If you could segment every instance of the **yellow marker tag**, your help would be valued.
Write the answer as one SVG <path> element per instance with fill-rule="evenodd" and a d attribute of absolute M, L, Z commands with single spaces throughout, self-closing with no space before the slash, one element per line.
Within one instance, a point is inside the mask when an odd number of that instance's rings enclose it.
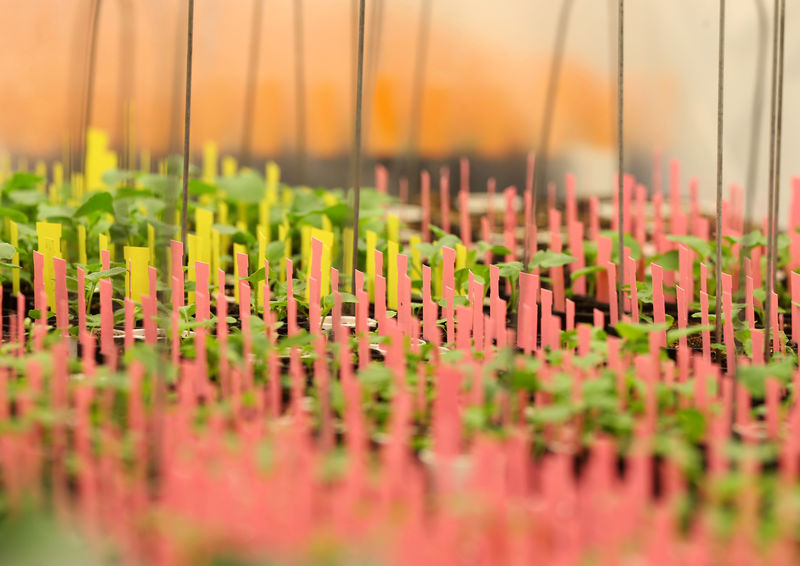
<path fill-rule="evenodd" d="M 234 280 L 234 298 L 238 305 L 239 299 L 239 277 L 240 277 L 237 258 L 239 253 L 247 253 L 245 246 L 240 244 L 233 244 L 233 258 Z"/>
<path fill-rule="evenodd" d="M 420 251 L 415 247 L 422 242 L 421 238 L 418 236 L 411 236 L 409 239 L 409 246 L 411 249 L 411 258 L 412 262 L 411 279 L 414 280 L 421 280 L 422 266 Z"/>
<path fill-rule="evenodd" d="M 267 198 L 265 198 L 260 201 L 259 206 L 259 226 L 264 232 L 266 240 L 270 242 L 270 204 Z"/>
<path fill-rule="evenodd" d="M 312 226 L 308 225 L 303 225 L 301 228 L 301 256 L 303 269 L 309 271 L 310 267 L 312 248 L 311 249 Z"/>
<path fill-rule="evenodd" d="M 196 283 L 196 278 L 195 263 L 197 260 L 197 250 L 198 244 L 196 235 L 189 233 L 187 236 L 187 247 L 188 267 L 187 272 L 188 280 Z M 189 291 L 187 297 L 188 305 L 195 303 L 195 291 Z"/>
<path fill-rule="evenodd" d="M 455 268 L 456 270 L 466 268 L 467 256 L 467 248 L 462 244 L 456 244 L 456 259 Z"/>
<path fill-rule="evenodd" d="M 455 271 L 466 268 L 467 262 L 467 248 L 462 244 L 456 244 L 456 258 Z M 462 295 L 466 294 L 462 286 L 455 291 Z"/>
<path fill-rule="evenodd" d="M 150 249 L 147 247 L 138 247 L 124 246 L 124 257 L 127 271 L 125 280 L 126 282 L 126 296 L 137 302 L 141 301 L 142 296 L 149 294 L 149 283 L 148 270 L 150 254 Z"/>
<path fill-rule="evenodd" d="M 225 156 L 222 161 L 222 171 L 223 177 L 232 177 L 236 175 L 238 170 L 238 166 L 237 162 L 235 158 L 231 156 Z"/>
<path fill-rule="evenodd" d="M 206 142 L 203 147 L 203 175 L 202 179 L 205 183 L 213 185 L 215 182 L 218 175 L 218 146 L 213 142 Z"/>
<path fill-rule="evenodd" d="M 377 243 L 377 233 L 370 231 L 366 231 L 366 266 L 367 290 L 371 301 L 374 301 L 374 284 L 376 275 L 375 254 Z"/>
<path fill-rule="evenodd" d="M 399 218 L 395 215 L 387 215 L 386 224 L 387 222 L 387 240 L 392 242 L 399 243 Z"/>
<path fill-rule="evenodd" d="M 148 247 L 150 254 L 149 261 L 150 265 L 156 265 L 156 259 L 155 236 L 155 229 L 152 224 L 148 223 L 147 229 Z"/>
<path fill-rule="evenodd" d="M 83 225 L 78 225 L 78 240 L 79 262 L 84 265 L 88 265 L 88 259 L 86 245 L 86 227 Z"/>
<path fill-rule="evenodd" d="M 248 207 L 246 203 L 241 202 L 237 204 L 238 218 L 238 223 L 244 224 L 246 228 L 248 217 Z"/>
<path fill-rule="evenodd" d="M 57 257 L 61 257 L 59 241 L 48 237 L 40 238 L 40 252 L 44 257 L 44 265 L 43 274 L 48 303 L 50 309 L 54 310 L 56 306 L 55 303 L 55 292 L 54 269 L 53 258 Z"/>
<path fill-rule="evenodd" d="M 60 245 L 62 230 L 62 226 L 56 223 L 42 222 L 37 222 L 36 227 L 39 252 L 44 255 L 44 277 L 45 289 L 47 294 L 49 307 L 55 310 L 54 279 L 54 274 L 53 257 L 61 257 Z"/>
<path fill-rule="evenodd" d="M 291 257 L 292 250 L 291 249 L 291 240 L 289 236 L 289 227 L 288 222 L 283 222 L 279 227 L 279 241 L 283 241 L 285 245 L 284 256 L 280 263 L 280 274 L 282 283 L 286 281 L 286 272 L 285 259 Z"/>
<path fill-rule="evenodd" d="M 267 238 L 263 228 L 260 225 L 257 229 L 258 255 L 257 265 L 255 265 L 253 271 L 256 271 L 264 267 L 264 262 L 266 255 Z M 259 282 L 257 285 L 257 305 L 263 305 L 264 301 L 264 294 L 263 285 Z M 265 282 L 268 278 L 268 274 L 265 273 Z"/>
<path fill-rule="evenodd" d="M 221 254 L 220 250 L 221 242 L 221 235 L 219 231 L 213 228 L 211 229 L 211 270 L 212 280 L 215 288 L 218 288 L 217 274 L 219 269 L 221 269 Z"/>
<path fill-rule="evenodd" d="M 278 188 L 280 181 L 280 167 L 275 163 L 271 161 L 266 164 L 266 193 L 267 199 L 270 204 L 278 203 Z"/>
<path fill-rule="evenodd" d="M 86 133 L 86 155 L 85 170 L 85 188 L 90 191 L 100 190 L 104 188 L 102 180 L 102 175 L 108 167 L 110 161 L 108 147 L 109 141 L 108 134 L 101 130 L 94 128 L 89 128 Z"/>
<path fill-rule="evenodd" d="M 111 245 L 109 237 L 107 233 L 102 233 L 98 235 L 98 245 L 99 251 L 107 250 L 110 252 Z M 98 257 L 98 261 L 102 260 Z"/>
<path fill-rule="evenodd" d="M 107 231 L 106 233 L 99 235 L 100 249 L 109 251 L 109 255 L 110 261 L 114 261 L 115 257 L 115 246 L 111 241 L 110 236 Z"/>
<path fill-rule="evenodd" d="M 267 186 L 267 196 L 274 192 L 275 200 L 269 202 L 277 202 L 278 198 L 278 185 L 281 181 L 281 168 L 273 161 L 269 161 L 267 164 L 266 176 Z"/>
<path fill-rule="evenodd" d="M 197 250 L 197 261 L 208 263 L 210 264 L 211 260 L 211 230 L 213 225 L 214 215 L 212 211 L 201 208 L 196 208 L 195 213 L 196 233 L 198 249 Z"/>
<path fill-rule="evenodd" d="M 310 238 L 319 240 L 323 245 L 320 264 L 320 300 L 330 294 L 331 251 L 333 244 L 333 232 L 312 228 Z M 310 278 L 316 267 L 312 265 L 313 261 L 313 257 L 309 257 L 309 267 L 306 274 L 306 285 L 305 296 L 307 300 L 310 300 Z"/>
<path fill-rule="evenodd" d="M 294 195 L 293 191 L 289 188 L 284 188 L 282 192 L 282 201 L 283 206 L 287 207 L 291 206 L 294 200 Z"/>
<path fill-rule="evenodd" d="M 218 224 L 225 226 L 228 226 L 228 215 L 229 209 L 227 204 L 224 200 L 220 200 L 218 203 L 217 215 L 218 213 Z M 220 244 L 220 255 L 227 255 L 231 244 L 231 235 L 221 235 Z"/>
<path fill-rule="evenodd" d="M 440 257 L 435 266 L 433 266 L 432 272 L 432 276 L 434 287 L 433 291 L 436 298 L 441 298 L 443 294 L 443 265 Z"/>
<path fill-rule="evenodd" d="M 56 242 L 60 242 L 62 231 L 62 227 L 60 223 L 42 222 L 36 222 L 36 229 L 39 246 L 41 247 L 43 238 L 49 238 L 55 240 Z"/>
<path fill-rule="evenodd" d="M 397 242 L 389 241 L 387 245 L 387 307 L 394 310 L 398 309 L 398 290 L 399 276 L 397 266 L 397 259 L 399 251 Z"/>
<path fill-rule="evenodd" d="M 12 269 L 12 287 L 14 295 L 20 294 L 20 269 Z M 10 230 L 10 243 L 17 248 L 18 246 L 18 226 L 16 222 L 10 221 L 9 232 Z M 19 252 L 16 252 L 12 259 L 12 263 L 18 267 L 20 264 L 20 259 Z"/>

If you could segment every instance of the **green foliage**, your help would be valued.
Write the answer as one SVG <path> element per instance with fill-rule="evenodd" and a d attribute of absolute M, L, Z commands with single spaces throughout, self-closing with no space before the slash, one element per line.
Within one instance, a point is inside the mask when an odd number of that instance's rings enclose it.
<path fill-rule="evenodd" d="M 16 248 L 12 245 L 4 242 L 0 242 L 0 260 L 11 260 L 16 253 L 17 252 Z"/>
<path fill-rule="evenodd" d="M 568 254 L 556 252 L 549 250 L 538 250 L 532 257 L 528 266 L 532 269 L 539 268 L 546 269 L 564 266 L 576 260 L 577 259 Z"/>
<path fill-rule="evenodd" d="M 704 261 L 712 255 L 713 249 L 711 244 L 707 241 L 705 239 L 690 235 L 668 235 L 667 239 L 673 242 L 685 245 L 697 253 L 701 261 Z"/>
<path fill-rule="evenodd" d="M 113 200 L 111 194 L 106 192 L 97 192 L 92 195 L 74 212 L 74 216 L 77 217 L 87 216 L 96 213 L 101 213 L 114 214 Z"/>

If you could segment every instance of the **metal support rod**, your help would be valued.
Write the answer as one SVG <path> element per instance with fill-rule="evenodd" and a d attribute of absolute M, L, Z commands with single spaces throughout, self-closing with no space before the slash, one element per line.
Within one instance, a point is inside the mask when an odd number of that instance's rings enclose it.
<path fill-rule="evenodd" d="M 532 205 L 531 222 L 537 223 L 537 203 L 539 199 L 540 185 L 547 184 L 547 170 L 550 139 L 561 70 L 573 0 L 564 0 L 561 5 L 554 39 L 553 52 L 548 73 L 547 84 L 537 151 L 537 162 L 541 164 L 541 174 L 534 175 L 534 185 L 532 199 Z M 529 239 L 530 226 L 526 226 L 523 246 L 524 252 L 523 261 L 527 270 L 530 259 Z"/>
<path fill-rule="evenodd" d="M 716 182 L 716 241 L 715 290 L 716 297 L 715 304 L 715 336 L 717 343 L 721 343 L 722 332 L 721 319 L 722 287 L 722 221 L 723 145 L 723 117 L 724 95 L 724 66 L 725 44 L 725 14 L 726 0 L 719 0 L 719 22 L 718 71 L 717 114 L 717 146 L 716 151 L 717 155 Z M 730 347 L 735 347 L 731 343 Z"/>
<path fill-rule="evenodd" d="M 362 102 L 364 50 L 365 4 L 365 0 L 359 0 L 358 36 L 357 53 L 356 92 L 354 137 L 353 162 L 354 197 L 353 214 L 353 231 L 351 281 L 352 288 L 355 289 L 355 272 L 357 269 L 358 255 L 359 218 L 360 196 L 361 143 L 362 127 Z"/>
<path fill-rule="evenodd" d="M 78 152 L 78 169 L 85 172 L 85 166 L 87 133 L 91 123 L 94 97 L 94 90 L 96 71 L 97 35 L 101 4 L 101 0 L 92 0 L 90 11 L 90 19 L 87 54 L 87 63 L 86 80 L 82 113 L 82 118 Z"/>
<path fill-rule="evenodd" d="M 370 32 L 366 46 L 367 58 L 367 67 L 365 91 L 366 95 L 365 100 L 366 111 L 363 117 L 363 141 L 368 150 L 371 137 L 371 131 L 372 121 L 375 105 L 375 86 L 380 60 L 384 5 L 384 0 L 373 0 L 373 5 L 371 17 Z"/>
<path fill-rule="evenodd" d="M 241 147 L 241 161 L 243 165 L 248 165 L 251 159 L 253 130 L 259 61 L 261 46 L 263 0 L 253 0 L 253 10 L 251 18 L 251 27 L 245 95 L 243 109 L 243 117 Z"/>
<path fill-rule="evenodd" d="M 191 97 L 192 67 L 194 0 L 188 0 L 187 37 L 186 70 L 185 93 L 184 134 L 183 157 L 182 201 L 181 220 L 181 231 L 183 247 L 184 259 L 188 254 L 187 241 L 188 185 L 189 177 L 190 141 Z"/>
<path fill-rule="evenodd" d="M 184 35 L 185 28 L 183 24 L 182 14 L 184 14 L 184 10 L 188 10 L 188 0 L 180 0 L 178 8 L 178 15 L 176 19 L 175 46 L 172 74 L 171 95 L 171 103 L 169 133 L 169 138 L 167 150 L 167 157 L 176 154 L 180 151 L 180 135 L 181 125 L 180 114 L 182 94 L 181 87 L 185 85 L 185 71 L 184 64 L 185 62 L 183 46 Z"/>
<path fill-rule="evenodd" d="M 623 220 L 624 208 L 623 188 L 624 166 L 623 124 L 624 114 L 624 0 L 619 0 L 618 7 L 618 83 L 617 87 L 618 95 L 617 105 L 618 109 L 617 123 L 618 135 L 618 173 L 617 177 L 618 203 L 618 246 L 619 250 L 618 287 L 618 307 L 620 313 L 624 312 L 624 295 L 623 288 L 625 279 L 624 242 L 624 224 Z"/>
<path fill-rule="evenodd" d="M 778 62 L 780 5 L 779 0 L 775 0 L 773 15 L 773 38 L 772 61 L 771 91 L 770 131 L 769 172 L 767 230 L 767 250 L 765 308 L 765 319 L 764 360 L 770 360 L 770 344 L 772 309 L 771 297 L 774 285 L 772 264 L 775 251 L 773 247 L 773 238 L 775 218 L 776 167 L 777 141 L 777 96 Z"/>
<path fill-rule="evenodd" d="M 771 157 L 773 171 L 770 188 L 770 204 L 771 208 L 768 215 L 768 231 L 767 287 L 765 315 L 767 319 L 765 323 L 765 344 L 764 359 L 768 361 L 771 356 L 770 344 L 772 305 L 771 295 L 777 286 L 776 272 L 777 258 L 778 216 L 780 200 L 780 180 L 781 160 L 784 54 L 785 0 L 780 0 L 780 7 L 777 0 L 775 4 L 777 26 L 775 31 L 776 35 L 773 45 L 778 47 L 773 57 L 773 68 L 775 72 L 773 79 L 773 110 L 772 114 L 773 122 L 772 129 L 774 136 L 772 140 Z M 779 333 L 779 328 L 775 328 L 775 332 Z"/>
<path fill-rule="evenodd" d="M 119 23 L 121 31 L 119 38 L 120 61 L 119 70 L 119 78 L 120 104 L 118 117 L 119 121 L 119 130 L 121 134 L 121 144 L 120 168 L 124 170 L 135 170 L 135 161 L 131 159 L 132 153 L 131 143 L 133 136 L 133 110 L 132 95 L 134 82 L 133 77 L 135 70 L 134 59 L 135 43 L 133 4 L 132 0 L 120 0 L 119 5 L 120 18 Z"/>
<path fill-rule="evenodd" d="M 296 137 L 297 181 L 301 184 L 305 183 L 306 139 L 306 97 L 304 47 L 303 0 L 294 0 L 294 30 L 295 52 L 295 83 L 296 105 Z"/>

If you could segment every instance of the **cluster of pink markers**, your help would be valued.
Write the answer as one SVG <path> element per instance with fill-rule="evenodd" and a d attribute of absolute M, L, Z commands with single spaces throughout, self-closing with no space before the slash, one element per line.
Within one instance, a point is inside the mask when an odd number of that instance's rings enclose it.
<path fill-rule="evenodd" d="M 625 304 L 617 304 L 614 241 L 602 235 L 599 200 L 590 198 L 586 224 L 580 220 L 573 178 L 566 182 L 566 223 L 550 203 L 548 248 L 577 258 L 570 266 L 520 274 L 518 318 L 513 322 L 498 268 L 491 265 L 486 309 L 483 284 L 472 276 L 460 291 L 455 282 L 456 250 L 443 249 L 441 308 L 432 290 L 434 270 L 422 266 L 421 313 L 415 311 L 408 255 L 397 254 L 397 315 L 388 315 L 382 254 L 376 252 L 375 300 L 370 302 L 363 273 L 356 272 L 354 325 L 345 324 L 338 272 L 332 269 L 331 333 L 323 329 L 319 240 L 313 240 L 307 329 L 299 326 L 291 260 L 285 259 L 287 292 L 285 336 L 310 333 L 310 348 L 293 343 L 282 349 L 274 311 L 254 309 L 247 254 L 238 254 L 238 306 L 225 297 L 225 272 L 211 273 L 208 263 L 195 263 L 194 320 L 208 323 L 180 331 L 186 297 L 181 243 L 171 243 L 171 323 L 159 326 L 158 270 L 150 267 L 150 294 L 124 300 L 124 328 L 115 330 L 112 280 L 99 280 L 99 328 L 87 323 L 86 272 L 77 269 L 77 333 L 71 336 L 66 261 L 53 258 L 55 325 L 49 330 L 44 256 L 34 251 L 35 306 L 40 316 L 26 333 L 24 296 L 9 321 L 0 371 L 0 484 L 11 509 L 48 503 L 62 522 L 77 527 L 101 547 L 106 541 L 121 549 L 125 564 L 190 565 L 219 553 L 296 564 L 360 563 L 434 565 L 795 564 L 800 513 L 796 490 L 800 450 L 800 371 L 788 382 L 766 378 L 762 412 L 751 412 L 750 391 L 726 369 L 763 364 L 763 332 L 756 327 L 754 290 L 762 286 L 761 245 L 752 249 L 743 271 L 724 274 L 721 294 L 726 367 L 713 362 L 711 331 L 702 332 L 702 348 L 693 349 L 680 337 L 674 361 L 663 355 L 668 333 L 662 326 L 649 335 L 649 352 L 633 351 L 612 334 L 603 340 L 603 363 L 586 363 L 599 353 L 596 330 L 641 318 L 635 283 L 651 274 L 653 322 L 663 323 L 673 300 L 678 328 L 710 323 L 708 267 L 703 263 L 697 283 L 692 271 L 697 251 L 669 237 L 692 235 L 708 240 L 712 228 L 697 204 L 697 185 L 692 183 L 690 213 L 682 213 L 677 166 L 671 168 L 669 223 L 663 219 L 663 195 L 657 182 L 652 199 L 632 177 L 625 178 L 623 227 L 650 255 L 678 250 L 679 268 L 672 272 L 627 253 Z M 617 412 L 632 415 L 631 436 L 625 440 L 595 431 L 585 437 L 585 412 L 578 410 L 560 422 L 531 427 L 531 417 L 550 408 L 557 394 L 550 387 L 565 375 L 571 380 L 571 406 L 581 408 L 586 384 L 609 378 L 614 385 Z M 704 419 L 702 474 L 690 480 L 680 450 L 664 447 L 661 422 L 690 406 Z M 800 244 L 800 185 L 797 181 L 789 218 L 792 341 L 800 338 Z M 584 237 L 596 244 L 596 272 L 577 279 L 574 294 L 585 295 L 589 276 L 596 278 L 594 299 L 609 306 L 593 309 L 592 324 L 576 323 L 575 304 L 566 290 L 569 272 L 588 267 Z M 392 374 L 388 417 L 382 422 L 367 410 L 371 395 L 359 376 L 378 362 Z M 751 332 L 752 358 L 735 351 L 733 296 L 745 278 L 745 319 Z M 734 188 L 724 208 L 723 236 L 743 236 L 742 191 Z M 501 387 L 504 372 L 526 370 L 529 360 L 538 359 L 536 392 Z M 503 239 L 513 258 L 519 254 L 513 189 L 507 190 Z M 471 246 L 467 183 L 459 195 L 463 244 Z M 422 174 L 423 238 L 429 239 L 430 179 Z M 269 349 L 255 348 L 253 318 L 262 316 Z M 237 308 L 242 345 L 233 345 L 228 310 Z M 484 410 L 492 427 L 467 427 L 468 414 Z M 157 363 L 137 357 L 137 326 Z M 524 201 L 527 227 L 533 217 L 530 167 Z M 446 174 L 442 186 L 443 228 L 450 230 Z M 494 211 L 481 220 L 482 239 L 492 240 Z M 765 447 L 775 451 L 776 472 L 756 457 Z M 271 302 L 270 268 L 265 265 L 264 305 Z M 732 520 L 720 526 L 720 508 L 735 509 Z M 564 345 L 562 332 L 575 330 L 578 341 Z M 773 328 L 783 328 L 783 316 L 773 307 Z M 180 354 L 187 340 L 194 345 L 191 360 Z M 497 363 L 507 348 L 515 349 L 505 367 Z M 767 513 L 771 518 L 769 535 L 759 533 Z M 733 475 L 741 480 L 733 492 L 724 486 Z M 421 449 L 411 441 L 421 433 L 428 439 Z M 694 300 L 699 300 L 699 321 L 692 318 Z M 775 332 L 774 352 L 786 348 Z M 686 521 L 683 510 L 691 500 L 694 511 Z M 103 270 L 111 266 L 108 252 L 102 252 Z M 469 304 L 455 304 L 460 292 Z"/>

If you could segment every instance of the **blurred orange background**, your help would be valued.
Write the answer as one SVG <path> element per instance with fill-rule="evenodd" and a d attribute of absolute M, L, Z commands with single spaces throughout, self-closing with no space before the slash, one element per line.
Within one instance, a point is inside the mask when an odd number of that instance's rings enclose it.
<path fill-rule="evenodd" d="M 494 158 L 537 150 L 546 84 L 560 2 L 553 0 L 432 0 L 431 31 L 418 150 L 426 159 L 465 154 Z M 714 193 L 716 132 L 717 0 L 628 0 L 626 8 L 625 138 L 627 161 L 643 177 L 654 147 L 682 161 L 683 171 L 700 179 L 701 199 Z M 66 139 L 75 139 L 79 130 L 90 0 L 0 0 L 0 149 L 32 157 L 61 155 Z M 123 103 L 132 102 L 134 143 L 158 156 L 181 149 L 186 0 L 101 0 L 94 107 L 91 123 L 110 132 L 113 146 L 120 147 Z M 552 134 L 552 155 L 578 175 L 578 189 L 608 189 L 615 166 L 616 0 L 574 0 Z M 241 148 L 250 21 L 255 0 L 196 0 L 192 143 L 195 156 L 208 139 L 218 142 L 222 151 L 236 155 Z M 303 0 L 308 152 L 313 159 L 348 155 L 352 141 L 353 0 Z M 365 146 L 371 156 L 403 155 L 409 143 L 412 80 L 421 0 L 385 0 L 378 65 L 364 80 L 375 80 L 374 96 L 365 99 L 370 124 Z M 296 144 L 293 11 L 294 0 L 263 0 L 262 44 L 258 71 L 252 153 L 255 158 L 292 155 Z M 758 42 L 770 39 L 759 35 L 756 6 L 771 7 L 771 1 L 729 2 L 725 110 L 725 184 L 744 181 L 750 141 L 750 122 Z M 800 53 L 800 34 L 790 32 L 800 24 L 800 12 L 788 10 L 784 127 L 784 153 L 791 156 L 800 143 L 800 118 L 791 103 L 800 93 L 793 53 Z M 762 119 L 759 187 L 766 184 L 767 117 Z M 378 0 L 367 0 L 368 39 L 372 12 Z M 795 172 L 791 163 L 784 168 L 786 179 Z"/>
<path fill-rule="evenodd" d="M 492 156 L 532 148 L 537 141 L 549 60 L 546 49 L 554 34 L 555 11 L 548 9 L 550 22 L 537 31 L 545 42 L 530 40 L 513 50 L 499 42 L 501 21 L 524 4 L 515 0 L 488 8 L 484 2 L 453 3 L 434 0 L 431 39 L 423 100 L 420 150 L 427 155 L 442 155 L 455 151 L 470 151 Z M 0 33 L 10 50 L 2 60 L 0 98 L 0 139 L 12 151 L 34 154 L 53 153 L 67 133 L 78 127 L 89 17 L 89 1 L 19 3 L 3 0 L 1 8 L 14 16 L 0 20 Z M 186 0 L 133 1 L 102 0 L 99 25 L 95 95 L 91 123 L 112 133 L 112 143 L 120 143 L 122 100 L 132 101 L 136 144 L 160 154 L 167 151 L 182 116 L 182 82 L 175 83 L 183 71 Z M 226 150 L 235 152 L 240 141 L 252 1 L 196 0 L 192 140 L 195 145 L 214 139 Z M 328 157 L 347 152 L 352 134 L 352 14 L 349 0 L 304 0 L 304 16 L 308 152 Z M 420 1 L 385 2 L 378 67 L 374 79 L 374 98 L 364 103 L 372 112 L 367 148 L 372 154 L 402 153 L 408 141 L 413 67 Z M 289 0 L 265 0 L 253 143 L 255 155 L 270 155 L 293 149 L 295 120 L 293 6 Z M 553 138 L 554 148 L 576 141 L 605 147 L 613 143 L 610 67 L 593 68 L 590 63 L 568 54 L 564 65 Z M 477 23 L 462 15 L 471 8 L 497 16 Z M 132 65 L 126 64 L 122 43 L 129 40 Z M 599 48 L 609 50 L 607 38 Z"/>

